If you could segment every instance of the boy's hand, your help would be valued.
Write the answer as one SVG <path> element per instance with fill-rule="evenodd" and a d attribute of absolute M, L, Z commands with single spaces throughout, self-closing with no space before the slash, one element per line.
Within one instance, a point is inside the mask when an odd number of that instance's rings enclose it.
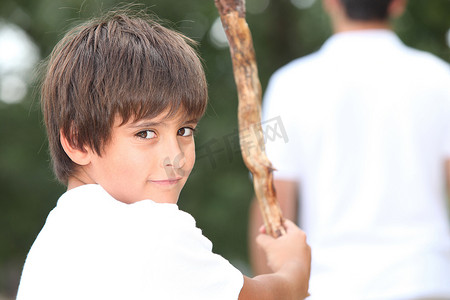
<path fill-rule="evenodd" d="M 260 230 L 261 234 L 257 238 L 257 242 L 260 247 L 262 247 L 266 254 L 268 264 L 272 271 L 276 272 L 282 269 L 285 264 L 295 262 L 295 261 L 301 264 L 305 268 L 310 268 L 311 252 L 310 248 L 306 242 L 306 234 L 293 223 L 289 220 L 285 220 L 284 225 L 286 229 L 286 234 L 278 238 L 274 238 L 266 234 L 263 226 Z"/>
<path fill-rule="evenodd" d="M 260 230 L 261 234 L 257 235 L 257 244 L 265 250 L 268 265 L 274 272 L 284 276 L 291 284 L 294 289 L 293 293 L 305 297 L 309 296 L 308 292 L 310 272 L 311 262 L 311 250 L 306 241 L 306 234 L 292 222 L 289 220 L 285 220 L 284 226 L 286 229 L 286 234 L 278 238 L 274 238 L 266 234 L 263 225 Z"/>
<path fill-rule="evenodd" d="M 244 285 L 239 296 L 239 300 L 260 299 L 303 299 L 307 297 L 309 284 L 311 257 L 311 250 L 306 241 L 306 234 L 296 226 L 293 222 L 286 220 L 284 224 L 286 230 L 286 234 L 278 238 L 274 238 L 266 234 L 263 226 L 260 230 L 261 233 L 257 236 L 257 244 L 265 251 L 269 267 L 272 269 L 273 273 L 260 275 L 253 278 L 244 277 Z"/>

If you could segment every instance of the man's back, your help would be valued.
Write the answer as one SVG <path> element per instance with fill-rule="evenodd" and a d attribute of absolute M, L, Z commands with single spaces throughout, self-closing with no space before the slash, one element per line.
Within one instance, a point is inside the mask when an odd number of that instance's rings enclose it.
<path fill-rule="evenodd" d="M 310 284 L 312 297 L 327 299 L 347 295 L 347 299 L 366 299 L 366 294 L 379 299 L 385 296 L 407 296 L 439 291 L 450 297 L 450 285 L 444 283 L 450 276 L 450 238 L 445 206 L 443 167 L 444 158 L 450 157 L 450 71 L 447 65 L 430 55 L 407 48 L 389 30 L 371 30 L 338 34 L 332 37 L 319 52 L 291 63 L 275 74 L 266 93 L 265 110 L 267 119 L 280 116 L 289 138 L 289 143 L 276 142 L 267 144 L 268 155 L 277 170 L 275 179 L 298 178 L 301 188 L 300 224 L 308 234 L 313 253 L 312 275 Z"/>

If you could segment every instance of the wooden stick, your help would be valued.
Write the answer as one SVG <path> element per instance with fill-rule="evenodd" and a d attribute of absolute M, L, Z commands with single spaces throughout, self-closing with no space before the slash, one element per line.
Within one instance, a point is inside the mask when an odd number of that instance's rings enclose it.
<path fill-rule="evenodd" d="M 215 0 L 215 4 L 219 12 L 223 27 L 228 38 L 233 65 L 234 76 L 237 87 L 239 101 L 238 112 L 240 145 L 244 163 L 253 175 L 253 181 L 255 193 L 260 205 L 267 233 L 276 238 L 285 233 L 281 211 L 276 198 L 276 193 L 273 184 L 273 166 L 265 154 L 264 139 L 261 124 L 261 87 L 258 74 L 254 49 L 251 34 L 245 18 L 245 0 Z"/>

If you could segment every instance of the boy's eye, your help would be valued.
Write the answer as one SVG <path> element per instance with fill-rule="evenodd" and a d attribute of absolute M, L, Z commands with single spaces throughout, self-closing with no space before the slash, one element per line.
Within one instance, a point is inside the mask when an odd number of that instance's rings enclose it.
<path fill-rule="evenodd" d="M 151 139 L 156 137 L 156 133 L 154 131 L 150 130 L 143 130 L 145 131 L 141 131 L 136 134 L 139 138 L 147 139 Z"/>
<path fill-rule="evenodd" d="M 181 136 L 185 137 L 190 136 L 192 136 L 194 132 L 195 129 L 193 128 L 187 127 L 183 127 L 178 130 L 178 135 Z"/>

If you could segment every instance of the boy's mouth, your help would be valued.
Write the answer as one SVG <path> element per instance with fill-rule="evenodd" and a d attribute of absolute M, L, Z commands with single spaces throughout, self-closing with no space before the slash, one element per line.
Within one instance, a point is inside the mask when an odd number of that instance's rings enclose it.
<path fill-rule="evenodd" d="M 168 179 L 160 180 L 151 180 L 151 182 L 160 185 L 164 185 L 164 186 L 177 184 L 182 178 L 181 177 L 179 178 Z"/>

